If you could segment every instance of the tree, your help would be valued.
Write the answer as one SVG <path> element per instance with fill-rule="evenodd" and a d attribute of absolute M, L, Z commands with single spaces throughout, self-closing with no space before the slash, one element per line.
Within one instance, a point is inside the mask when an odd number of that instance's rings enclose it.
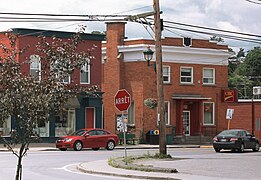
<path fill-rule="evenodd" d="M 81 35 L 82 31 L 78 32 L 71 39 L 64 41 L 61 39 L 53 37 L 51 41 L 48 41 L 44 36 L 40 36 L 38 44 L 36 46 L 37 53 L 42 66 L 41 75 L 41 80 L 29 75 L 22 73 L 21 68 L 25 63 L 31 63 L 30 59 L 24 61 L 18 60 L 21 54 L 25 52 L 29 46 L 23 49 L 17 50 L 17 36 L 10 32 L 6 34 L 9 40 L 9 43 L 1 43 L 0 46 L 0 101 L 0 109 L 1 121 L 4 121 L 6 118 L 11 116 L 15 121 L 16 127 L 11 133 L 10 139 L 4 138 L 2 137 L 5 145 L 18 159 L 15 179 L 18 180 L 22 178 L 22 159 L 27 153 L 30 143 L 39 141 L 39 136 L 35 130 L 38 124 L 43 122 L 47 122 L 51 114 L 56 114 L 62 111 L 64 107 L 63 106 L 68 99 L 69 98 L 83 92 L 86 93 L 96 95 L 97 86 L 84 89 L 74 84 L 70 85 L 66 85 L 62 82 L 64 78 L 68 77 L 76 68 L 80 69 L 84 65 L 90 62 L 94 58 L 91 54 L 92 50 L 84 52 L 78 52 L 77 48 L 81 43 Z M 20 145 L 19 152 L 14 151 L 14 147 L 19 144 Z"/>
<path fill-rule="evenodd" d="M 246 76 L 255 83 L 253 84 L 256 85 L 260 85 L 261 79 L 260 68 L 261 70 L 261 47 L 255 47 L 255 48 L 249 51 L 248 52 L 242 65 L 239 70 L 239 74 L 240 73 L 245 76 Z"/>
<path fill-rule="evenodd" d="M 220 42 L 224 42 L 224 39 L 215 35 L 214 34 L 211 38 L 210 36 L 210 40 L 213 41 Z"/>
<path fill-rule="evenodd" d="M 237 88 L 239 93 L 239 98 L 251 98 L 252 96 L 252 87 L 255 86 L 260 86 L 261 84 L 261 76 L 260 72 L 261 66 L 261 49 L 260 47 L 256 47 L 253 49 L 248 51 L 246 56 L 244 51 L 245 50 L 241 48 L 235 57 L 235 59 L 229 61 L 229 87 L 232 88 Z"/>

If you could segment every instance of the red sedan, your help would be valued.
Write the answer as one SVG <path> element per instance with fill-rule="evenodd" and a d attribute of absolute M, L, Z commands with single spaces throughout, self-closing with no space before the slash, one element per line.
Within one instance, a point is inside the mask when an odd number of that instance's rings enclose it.
<path fill-rule="evenodd" d="M 65 151 L 69 148 L 73 148 L 75 151 L 79 151 L 83 149 L 84 148 L 91 148 L 94 150 L 98 150 L 101 148 L 105 148 L 108 150 L 112 150 L 114 149 L 117 144 L 118 146 L 119 139 L 117 135 L 110 132 L 106 130 L 97 128 L 88 128 L 84 129 L 81 129 L 75 132 L 71 135 L 65 136 L 57 139 L 56 144 L 56 148 L 60 149 L 61 151 Z"/>

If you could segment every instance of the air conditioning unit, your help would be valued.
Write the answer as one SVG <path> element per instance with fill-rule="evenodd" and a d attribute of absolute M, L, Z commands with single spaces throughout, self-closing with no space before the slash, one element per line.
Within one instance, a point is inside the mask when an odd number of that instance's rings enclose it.
<path fill-rule="evenodd" d="M 260 95 L 261 93 L 261 86 L 257 86 L 253 87 L 253 95 Z"/>

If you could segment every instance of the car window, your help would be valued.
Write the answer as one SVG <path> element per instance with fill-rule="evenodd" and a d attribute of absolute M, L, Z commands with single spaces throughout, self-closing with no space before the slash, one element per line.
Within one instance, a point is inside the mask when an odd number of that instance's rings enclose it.
<path fill-rule="evenodd" d="M 97 135 L 104 135 L 109 134 L 105 131 L 101 130 L 97 130 Z"/>
<path fill-rule="evenodd" d="M 92 130 L 87 133 L 91 136 L 93 136 L 97 134 L 95 130 Z"/>
<path fill-rule="evenodd" d="M 245 131 L 238 131 L 238 136 L 245 137 L 246 135 Z"/>
<path fill-rule="evenodd" d="M 226 130 L 224 131 L 223 131 L 218 135 L 223 136 L 237 136 L 239 131 Z"/>
<path fill-rule="evenodd" d="M 71 134 L 77 136 L 81 136 L 87 131 L 85 130 L 79 130 Z"/>

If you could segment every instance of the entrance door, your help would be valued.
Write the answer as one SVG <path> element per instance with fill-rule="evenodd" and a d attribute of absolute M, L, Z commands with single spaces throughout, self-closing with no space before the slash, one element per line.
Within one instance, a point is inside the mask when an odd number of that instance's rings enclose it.
<path fill-rule="evenodd" d="M 95 128 L 95 108 L 92 108 L 88 107 L 87 109 L 86 107 L 85 114 L 86 122 L 85 127 L 88 128 Z"/>
<path fill-rule="evenodd" d="M 190 111 L 183 111 L 183 121 L 184 135 L 186 136 L 190 136 Z"/>

